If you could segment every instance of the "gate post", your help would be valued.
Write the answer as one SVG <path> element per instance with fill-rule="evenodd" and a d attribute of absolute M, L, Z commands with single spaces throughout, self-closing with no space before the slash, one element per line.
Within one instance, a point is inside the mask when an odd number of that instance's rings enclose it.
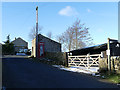
<path fill-rule="evenodd" d="M 66 58 L 65 62 L 65 66 L 68 67 L 68 53 L 66 51 L 65 55 L 66 57 L 65 60 Z"/>
<path fill-rule="evenodd" d="M 111 66 L 110 53 L 110 38 L 108 38 L 107 49 L 107 53 L 108 65 L 108 71 L 111 71 Z"/>
<path fill-rule="evenodd" d="M 70 53 L 68 51 L 66 54 L 67 66 L 68 68 L 69 66 L 69 59 Z"/>

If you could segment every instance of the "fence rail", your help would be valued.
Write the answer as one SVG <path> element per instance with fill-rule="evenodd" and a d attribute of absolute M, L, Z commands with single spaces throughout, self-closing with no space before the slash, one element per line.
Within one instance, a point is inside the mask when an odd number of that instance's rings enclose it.
<path fill-rule="evenodd" d="M 89 68 L 92 67 L 98 67 L 99 65 L 99 59 L 101 55 L 102 54 L 96 54 L 90 55 L 89 54 L 85 55 L 73 56 L 69 56 L 68 54 L 68 65 L 71 66 L 81 66 Z"/>

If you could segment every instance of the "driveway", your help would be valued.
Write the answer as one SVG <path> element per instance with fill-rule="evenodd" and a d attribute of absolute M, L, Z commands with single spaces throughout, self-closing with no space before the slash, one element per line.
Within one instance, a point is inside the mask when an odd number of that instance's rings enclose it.
<path fill-rule="evenodd" d="M 21 57 L 15 57 L 17 58 L 11 57 L 5 57 L 7 58 L 3 58 L 3 83 L 2 83 L 4 87 L 9 88 L 117 88 L 117 85 L 112 84 L 98 81 L 97 79 L 91 76 L 83 74 L 70 72 L 59 70 L 61 69 L 56 68 L 46 64 L 40 63 L 35 62 L 30 59 Z"/>

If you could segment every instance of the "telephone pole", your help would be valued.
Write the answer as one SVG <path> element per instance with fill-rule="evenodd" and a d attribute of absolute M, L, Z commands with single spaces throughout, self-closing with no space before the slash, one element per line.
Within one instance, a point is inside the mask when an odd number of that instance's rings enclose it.
<path fill-rule="evenodd" d="M 38 57 L 38 5 L 36 8 L 36 57 Z"/>

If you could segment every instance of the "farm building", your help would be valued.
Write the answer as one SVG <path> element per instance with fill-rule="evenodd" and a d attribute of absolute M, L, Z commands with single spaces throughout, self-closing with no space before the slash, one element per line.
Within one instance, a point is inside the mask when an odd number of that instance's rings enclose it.
<path fill-rule="evenodd" d="M 41 34 L 39 34 L 38 37 L 38 43 L 42 43 L 44 46 L 44 52 L 61 52 L 61 44 L 49 38 L 44 36 Z M 36 48 L 35 50 L 36 44 L 35 45 L 36 37 L 33 41 L 32 39 L 32 51 L 31 55 L 35 57 L 36 55 Z M 38 49 L 39 49 L 39 48 L 38 47 Z"/>
<path fill-rule="evenodd" d="M 84 48 L 71 51 L 69 52 L 72 53 L 73 57 L 75 55 L 81 55 L 94 54 L 101 54 L 101 52 L 102 52 L 106 53 L 107 47 L 107 43 L 102 44 L 89 47 Z M 120 56 L 120 43 L 116 42 L 112 43 L 110 43 L 110 55 L 113 56 Z"/>
<path fill-rule="evenodd" d="M 0 55 L 2 55 L 2 44 L 0 42 Z"/>
<path fill-rule="evenodd" d="M 107 66 L 105 67 L 110 66 L 108 67 L 110 71 L 110 67 L 113 66 L 114 69 L 115 67 L 114 62 L 117 62 L 113 59 L 115 59 L 120 56 L 120 43 L 116 40 L 109 39 L 109 43 L 106 43 L 98 45 L 93 46 L 80 49 L 70 51 L 69 53 L 68 51 L 68 65 L 71 66 L 80 66 L 89 68 L 92 67 L 100 67 L 102 66 L 103 69 L 103 66 Z M 102 64 L 100 63 L 104 64 L 105 65 L 100 65 Z M 109 65 L 112 64 L 111 66 Z M 108 48 L 109 46 L 109 50 Z"/>
<path fill-rule="evenodd" d="M 22 51 L 24 52 L 25 49 L 28 49 L 28 42 L 27 42 L 21 38 L 20 37 L 16 38 L 14 38 L 16 39 L 11 42 L 14 44 L 15 50 L 16 53 Z"/>

